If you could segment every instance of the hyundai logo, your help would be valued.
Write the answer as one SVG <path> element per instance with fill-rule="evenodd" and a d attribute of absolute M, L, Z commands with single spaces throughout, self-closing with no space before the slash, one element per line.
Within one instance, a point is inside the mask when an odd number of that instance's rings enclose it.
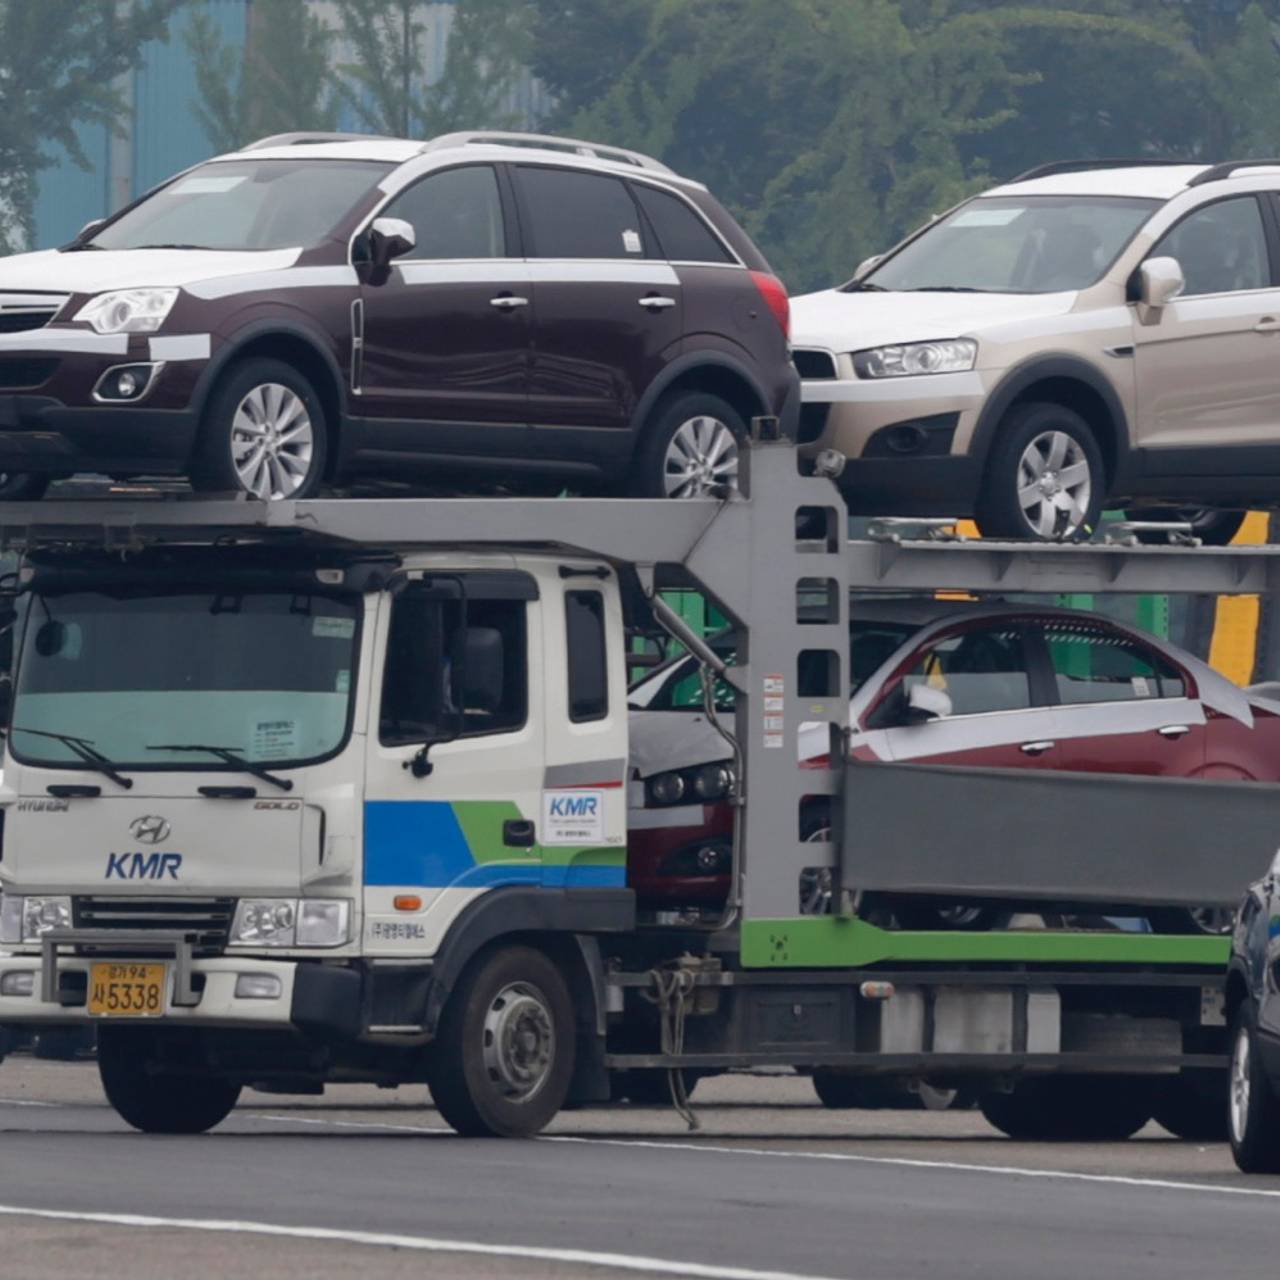
<path fill-rule="evenodd" d="M 170 823 L 160 815 L 146 815 L 135 819 L 128 825 L 133 838 L 140 843 L 155 845 L 167 839 L 171 830 Z"/>

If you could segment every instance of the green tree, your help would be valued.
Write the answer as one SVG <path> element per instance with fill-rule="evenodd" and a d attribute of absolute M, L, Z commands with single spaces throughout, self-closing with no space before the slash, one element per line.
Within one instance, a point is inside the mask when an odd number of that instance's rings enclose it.
<path fill-rule="evenodd" d="M 79 126 L 94 124 L 117 127 L 126 105 L 116 85 L 118 78 L 138 65 L 145 42 L 166 36 L 168 20 L 182 0 L 138 0 L 126 8 L 111 0 L 0 0 L 0 250 L 8 252 L 28 247 L 34 236 L 34 208 L 40 172 L 58 162 L 60 148 L 80 167 L 90 167 L 76 133 Z"/>
<path fill-rule="evenodd" d="M 374 132 L 421 138 L 455 129 L 512 127 L 517 121 L 505 105 L 529 56 L 529 10 L 523 0 L 459 0 L 451 12 L 443 76 L 428 85 L 425 69 L 429 22 L 445 22 L 445 14 L 416 0 L 336 0 L 341 36 L 350 56 L 339 68 L 341 94 L 358 119 Z"/>
<path fill-rule="evenodd" d="M 293 130 L 332 130 L 336 125 L 339 107 L 332 80 L 331 53 L 333 33 L 304 0 L 256 0 L 249 8 L 244 49 L 225 41 L 206 10 L 193 9 L 184 36 L 194 61 L 196 96 L 192 104 L 214 148 L 221 151 L 233 150 L 258 137 Z"/>

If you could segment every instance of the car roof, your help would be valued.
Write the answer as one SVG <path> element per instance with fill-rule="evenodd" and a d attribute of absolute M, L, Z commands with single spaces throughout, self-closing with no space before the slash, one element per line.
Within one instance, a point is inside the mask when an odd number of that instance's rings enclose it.
<path fill-rule="evenodd" d="M 1187 188 L 1195 177 L 1207 171 L 1211 165 L 1160 165 L 1083 169 L 1011 182 L 984 192 L 978 199 L 996 196 L 1026 195 L 1139 197 L 1152 199 L 1167 200 Z"/>

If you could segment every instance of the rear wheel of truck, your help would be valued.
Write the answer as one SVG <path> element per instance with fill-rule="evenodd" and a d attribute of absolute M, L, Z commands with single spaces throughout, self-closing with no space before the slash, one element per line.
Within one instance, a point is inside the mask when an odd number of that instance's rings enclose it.
<path fill-rule="evenodd" d="M 438 1029 L 430 1087 L 437 1108 L 450 1126 L 464 1136 L 524 1137 L 539 1132 L 558 1113 L 567 1096 L 575 1058 L 575 1027 L 568 985 L 556 964 L 541 952 L 526 946 L 509 946 L 488 952 L 474 960 L 448 1001 Z"/>
<path fill-rule="evenodd" d="M 1244 1173 L 1280 1173 L 1280 1102 L 1257 1051 L 1256 1013 L 1247 1000 L 1237 1012 L 1233 1026 L 1229 1089 L 1228 1116 L 1229 1141 L 1237 1167 Z"/>
<path fill-rule="evenodd" d="M 241 1084 L 173 1064 L 193 1042 L 178 1031 L 168 1041 L 164 1033 L 105 1026 L 99 1030 L 98 1057 L 99 1074 L 108 1101 L 124 1121 L 144 1133 L 191 1135 L 204 1132 L 219 1124 L 234 1108 L 241 1092 Z"/>
<path fill-rule="evenodd" d="M 1154 1082 L 1138 1077 L 1079 1077 L 1053 1076 L 1024 1079 L 1010 1093 L 987 1093 L 978 1102 L 983 1115 L 996 1129 L 1013 1139 L 1035 1141 L 1115 1141 L 1127 1139 L 1142 1129 L 1152 1116 Z"/>

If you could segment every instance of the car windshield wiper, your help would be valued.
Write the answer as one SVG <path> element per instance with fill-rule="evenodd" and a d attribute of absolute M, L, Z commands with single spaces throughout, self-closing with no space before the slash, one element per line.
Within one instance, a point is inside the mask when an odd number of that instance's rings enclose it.
<path fill-rule="evenodd" d="M 89 242 L 83 243 L 74 243 L 64 246 L 60 251 L 66 253 L 72 252 L 93 251 L 102 251 L 102 246 Z"/>
<path fill-rule="evenodd" d="M 212 246 L 183 243 L 155 243 L 132 246 L 134 250 L 210 250 Z"/>
<path fill-rule="evenodd" d="M 991 290 L 968 286 L 933 285 L 935 286 L 919 286 L 907 291 L 914 292 L 974 293 L 987 293 Z"/>
<path fill-rule="evenodd" d="M 133 787 L 133 780 L 121 774 L 114 762 L 93 747 L 91 740 L 63 733 L 27 728 L 14 725 L 10 731 L 26 733 L 59 741 L 75 754 L 90 769 L 101 773 L 126 790 Z"/>
<path fill-rule="evenodd" d="M 886 287 L 869 281 L 855 281 L 843 287 L 842 291 L 847 292 L 885 292 L 889 291 Z"/>
<path fill-rule="evenodd" d="M 292 780 L 280 777 L 258 764 L 247 759 L 234 748 L 202 744 L 159 744 L 146 746 L 148 751 L 198 752 L 210 754 L 239 769 L 287 791 L 292 790 L 294 785 Z"/>

